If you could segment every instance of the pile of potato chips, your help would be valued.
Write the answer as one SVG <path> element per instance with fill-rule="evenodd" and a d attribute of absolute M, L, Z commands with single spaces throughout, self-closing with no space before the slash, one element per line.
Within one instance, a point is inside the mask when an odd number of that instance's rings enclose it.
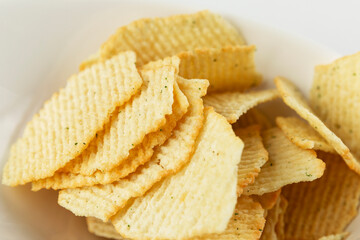
<path fill-rule="evenodd" d="M 356 215 L 360 196 L 360 123 L 360 54 L 342 58 L 328 65 L 316 67 L 310 98 L 311 107 L 292 82 L 282 77 L 275 77 L 276 89 L 248 91 L 262 82 L 262 76 L 255 70 L 254 59 L 255 46 L 247 45 L 242 35 L 222 17 L 207 11 L 194 14 L 139 20 L 120 28 L 101 47 L 99 51 L 81 64 L 79 73 L 75 74 L 67 81 L 66 86 L 53 95 L 26 126 L 23 136 L 12 145 L 8 162 L 4 167 L 2 182 L 10 187 L 32 182 L 32 190 L 49 189 L 59 190 L 58 203 L 78 216 L 86 216 L 89 231 L 99 236 L 117 239 L 308 239 L 345 239 L 349 233 L 344 230 Z M 281 116 L 271 119 L 255 106 L 280 97 L 299 116 Z"/>

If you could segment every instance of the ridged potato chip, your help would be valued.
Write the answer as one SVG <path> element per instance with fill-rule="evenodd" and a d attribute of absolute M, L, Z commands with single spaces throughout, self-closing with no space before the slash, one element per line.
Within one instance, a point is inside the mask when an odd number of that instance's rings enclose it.
<path fill-rule="evenodd" d="M 230 92 L 218 93 L 210 94 L 204 97 L 204 102 L 205 106 L 209 106 L 214 107 L 215 111 L 221 114 L 227 119 L 229 123 L 234 123 L 245 113 L 250 109 L 261 103 L 269 101 L 279 97 L 278 93 L 276 89 L 269 90 L 265 90 L 254 92 L 249 92 L 245 93 L 239 92 Z"/>
<path fill-rule="evenodd" d="M 360 61 L 360 52 L 352 55 L 343 57 L 327 65 L 316 66 L 315 71 L 312 88 L 310 92 L 310 103 L 314 110 L 324 122 L 349 148 L 358 161 L 360 158 L 360 149 L 359 145 L 360 139 L 360 126 L 359 122 L 360 116 L 360 79 L 359 81 L 360 75 L 359 67 Z"/>
<path fill-rule="evenodd" d="M 281 96 L 286 104 L 294 110 L 304 119 L 325 139 L 335 150 L 338 154 L 342 156 L 349 168 L 360 174 L 360 164 L 358 160 L 354 157 L 347 146 L 343 143 L 341 139 L 334 134 L 319 118 L 315 115 L 298 88 L 290 81 L 286 79 L 281 77 L 275 78 L 275 83 L 278 89 Z"/>
<path fill-rule="evenodd" d="M 355 172 L 351 171 L 341 159 L 339 155 L 321 152 L 319 152 L 318 157 L 324 160 L 327 166 L 324 174 L 321 178 L 309 183 L 300 183 L 291 185 L 283 188 L 283 193 L 289 204 L 285 217 L 285 221 L 286 225 L 285 229 L 286 239 L 303 239 L 316 240 L 323 236 L 342 233 L 346 227 L 357 214 L 357 209 L 359 205 L 360 195 L 360 177 Z"/>
<path fill-rule="evenodd" d="M 181 60 L 179 71 L 179 75 L 185 78 L 193 78 L 208 79 L 210 83 L 209 92 L 230 91 L 243 91 L 251 87 L 254 87 L 260 84 L 262 80 L 262 76 L 256 72 L 254 60 L 254 53 L 256 49 L 254 45 L 250 46 L 230 46 L 222 48 L 203 48 L 188 52 L 184 52 L 177 55 Z M 271 95 L 266 97 L 271 98 Z"/>
<path fill-rule="evenodd" d="M 174 57 L 173 65 L 168 65 L 165 61 L 162 66 L 144 70 L 140 72 L 144 82 L 140 92 L 129 102 L 117 110 L 112 116 L 109 124 L 105 126 L 104 130 L 100 132 L 88 149 L 83 152 L 84 153 L 74 160 L 73 169 L 79 169 L 79 173 L 83 175 L 91 175 L 98 171 L 108 171 L 118 166 L 123 163 L 128 159 L 130 151 L 140 144 L 146 135 L 152 132 L 156 132 L 166 124 L 166 115 L 172 114 L 172 106 L 174 101 L 173 90 L 178 70 L 178 60 Z"/>
<path fill-rule="evenodd" d="M 225 118 L 210 109 L 205 112 L 205 120 L 203 128 L 198 137 L 195 151 L 188 165 L 175 174 L 166 178 L 157 184 L 143 196 L 135 199 L 110 219 L 118 232 L 123 236 L 129 238 L 154 239 L 184 239 L 207 234 L 220 233 L 225 230 L 230 219 L 233 214 L 236 203 L 237 168 L 243 148 L 243 143 L 234 133 L 230 125 Z"/>
<path fill-rule="evenodd" d="M 321 137 L 318 132 L 317 132 L 309 125 L 307 123 L 296 117 L 277 117 L 276 122 L 277 126 L 282 130 L 287 137 L 291 141 L 298 146 L 304 149 L 321 150 L 327 152 L 335 152 L 332 146 L 327 143 L 326 140 Z"/>
<path fill-rule="evenodd" d="M 174 103 L 172 109 L 172 114 L 166 116 L 166 123 L 159 131 L 148 134 L 145 136 L 141 144 L 140 144 L 130 151 L 128 159 L 122 164 L 109 171 L 104 172 L 100 171 L 96 171 L 93 175 L 88 176 L 76 173 L 62 172 L 56 172 L 52 177 L 36 181 L 32 183 L 32 189 L 34 192 L 43 188 L 50 189 L 50 188 L 55 189 L 73 188 L 97 185 L 98 184 L 108 184 L 125 177 L 136 170 L 139 166 L 144 164 L 151 159 L 154 151 L 153 147 L 163 144 L 171 135 L 172 131 L 176 125 L 177 121 L 179 121 L 186 112 L 189 104 L 186 97 L 179 88 L 177 83 L 175 81 L 174 90 Z"/>
<path fill-rule="evenodd" d="M 262 137 L 260 135 L 260 125 L 253 125 L 246 128 L 240 128 L 235 130 L 235 134 L 244 142 L 244 147 L 241 158 L 241 161 L 238 166 L 238 176 L 237 193 L 239 197 L 242 193 L 244 188 L 249 184 L 254 182 L 256 177 L 260 171 L 260 168 L 265 164 L 268 159 L 268 153 L 265 148 L 262 141 Z"/>
<path fill-rule="evenodd" d="M 253 125 L 260 125 L 262 130 L 264 130 L 272 128 L 273 126 L 268 116 L 265 115 L 265 114 L 255 107 L 249 110 L 239 118 L 237 122 L 233 124 L 233 128 L 235 129 L 240 128 L 244 128 Z"/>
<path fill-rule="evenodd" d="M 287 200 L 283 197 L 279 195 L 276 202 L 275 201 L 275 206 L 267 211 L 266 221 L 263 233 L 260 239 L 263 240 L 284 240 L 284 223 L 283 219 L 288 205 Z"/>
<path fill-rule="evenodd" d="M 289 184 L 304 181 L 312 181 L 322 176 L 325 169 L 325 163 L 316 157 L 316 153 L 312 150 L 305 150 L 300 148 L 287 139 L 280 129 L 276 128 L 272 128 L 263 132 L 263 137 L 264 145 L 269 154 L 269 159 L 262 168 L 254 183 L 247 186 L 244 190 L 244 194 L 249 195 L 261 195 L 265 193 L 273 192 L 278 190 L 284 186 Z"/>
<path fill-rule="evenodd" d="M 87 147 L 98 131 L 102 130 L 105 123 L 109 122 L 109 117 L 116 107 L 121 106 L 135 94 L 141 86 L 142 80 L 135 66 L 136 57 L 133 52 L 124 52 L 103 63 L 97 64 L 85 71 L 71 77 L 67 82 L 66 86 L 48 100 L 41 109 L 26 126 L 23 136 L 11 148 L 9 159 L 3 170 L 2 182 L 7 185 L 14 186 L 49 177 L 77 156 Z"/>
<path fill-rule="evenodd" d="M 264 212 L 259 203 L 256 202 L 249 197 L 243 196 L 238 199 L 233 216 L 231 218 L 226 229 L 223 233 L 217 234 L 211 234 L 205 235 L 198 237 L 191 238 L 188 240 L 196 240 L 229 239 L 239 239 L 239 235 L 244 240 L 248 240 L 259 239 L 263 229 L 265 221 L 264 216 L 263 218 Z M 113 225 L 109 222 L 105 223 L 95 218 L 87 218 L 87 222 L 89 231 L 99 236 L 117 239 L 121 240 L 126 238 L 122 238 L 120 234 L 116 231 Z"/>
<path fill-rule="evenodd" d="M 58 203 L 71 211 L 75 214 L 81 216 L 92 216 L 106 221 L 123 207 L 132 198 L 141 196 L 157 182 L 166 176 L 177 171 L 190 159 L 195 147 L 195 142 L 202 126 L 204 117 L 203 114 L 204 109 L 201 97 L 206 94 L 206 90 L 209 85 L 208 81 L 204 80 L 189 80 L 179 78 L 178 82 L 181 89 L 187 97 L 190 104 L 188 111 L 185 116 L 181 119 L 174 130 L 172 135 L 164 145 L 157 147 L 150 161 L 126 178 L 111 184 L 75 189 L 67 189 L 59 192 L 59 196 Z"/>
<path fill-rule="evenodd" d="M 98 54 L 93 55 L 80 66 L 82 70 L 94 63 L 97 56 L 99 61 L 103 61 L 120 52 L 132 50 L 139 56 L 136 62 L 137 66 L 141 66 L 149 62 L 176 55 L 181 52 L 194 50 L 198 48 L 220 48 L 233 45 L 244 45 L 245 41 L 238 31 L 219 15 L 206 11 L 202 11 L 192 14 L 177 15 L 163 18 L 141 19 L 119 28 L 101 47 Z"/>

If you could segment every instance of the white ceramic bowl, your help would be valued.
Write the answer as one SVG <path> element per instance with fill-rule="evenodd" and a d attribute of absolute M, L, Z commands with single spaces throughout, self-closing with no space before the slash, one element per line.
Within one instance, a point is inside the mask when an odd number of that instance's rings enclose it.
<path fill-rule="evenodd" d="M 41 106 L 59 87 L 64 85 L 66 79 L 77 70 L 79 63 L 98 48 L 103 41 L 120 26 L 142 17 L 151 17 L 193 12 L 197 10 L 189 6 L 157 4 L 140 1 L 133 3 L 129 1 L 117 2 L 66 2 L 45 2 L 38 4 L 25 2 L 18 4 L 9 2 L 0 8 L 0 15 L 7 23 L 0 28 L 2 34 L 0 41 L 1 50 L 0 61 L 0 131 L 2 136 L 0 140 L 0 162 L 2 167 L 7 158 L 9 145 L 22 133 L 24 125 Z M 35 239 L 61 240 L 66 239 L 98 239 L 87 232 L 84 219 L 76 217 L 66 210 L 57 205 L 57 193 L 52 191 L 31 192 L 29 186 L 11 188 L 0 185 L 0 238 L 8 240 Z M 236 12 L 236 8 L 229 8 L 220 10 L 211 9 L 221 14 L 239 28 L 249 43 L 257 46 L 256 59 L 258 70 L 265 76 L 266 86 L 271 86 L 273 78 L 279 74 L 293 80 L 306 95 L 311 85 L 314 66 L 318 64 L 327 63 L 335 59 L 337 54 L 303 38 L 280 31 L 272 27 L 242 19 Z M 360 235 L 360 231 L 355 226 L 360 224 L 360 218 L 349 227 L 353 232 L 351 240 Z M 287 111 L 284 107 L 271 112 L 275 115 Z"/>

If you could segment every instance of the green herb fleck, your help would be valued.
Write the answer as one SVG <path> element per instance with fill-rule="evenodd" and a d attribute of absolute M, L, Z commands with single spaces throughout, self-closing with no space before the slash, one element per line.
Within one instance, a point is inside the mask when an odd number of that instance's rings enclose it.
<path fill-rule="evenodd" d="M 130 225 L 126 225 L 128 226 L 129 229 L 130 227 Z"/>
<path fill-rule="evenodd" d="M 167 86 L 164 87 L 167 88 Z"/>
<path fill-rule="evenodd" d="M 319 98 L 321 98 L 321 94 L 320 93 L 316 96 Z"/>
<path fill-rule="evenodd" d="M 311 177 L 312 175 L 313 174 L 308 174 L 307 172 L 305 173 L 307 177 Z"/>
<path fill-rule="evenodd" d="M 201 88 L 198 89 L 201 90 Z"/>
<path fill-rule="evenodd" d="M 217 61 L 216 57 L 214 60 L 213 58 L 213 62 L 216 62 Z"/>
<path fill-rule="evenodd" d="M 83 145 L 85 145 L 87 144 L 83 142 Z"/>
<path fill-rule="evenodd" d="M 316 90 L 320 90 L 320 86 L 315 87 L 318 89 Z"/>
<path fill-rule="evenodd" d="M 273 139 L 277 137 L 273 135 L 272 137 Z"/>
<path fill-rule="evenodd" d="M 192 24 L 196 24 L 196 21 L 194 20 L 193 19 Z"/>
<path fill-rule="evenodd" d="M 66 127 L 66 130 L 69 130 L 69 127 Z"/>
<path fill-rule="evenodd" d="M 339 125 L 341 124 L 336 123 L 335 126 L 338 130 L 341 126 Z"/>
<path fill-rule="evenodd" d="M 238 213 L 235 213 L 235 215 L 238 215 Z"/>
<path fill-rule="evenodd" d="M 354 132 L 353 131 L 351 128 L 349 131 L 350 134 Z"/>
<path fill-rule="evenodd" d="M 96 133 L 96 139 L 98 137 L 98 133 Z"/>
<path fill-rule="evenodd" d="M 162 131 L 162 129 L 159 130 Z"/>
<path fill-rule="evenodd" d="M 134 146 L 134 144 L 130 144 L 133 146 Z"/>
<path fill-rule="evenodd" d="M 77 143 L 76 141 L 75 145 L 79 144 Z"/>
<path fill-rule="evenodd" d="M 259 229 L 260 233 L 262 230 L 263 229 Z"/>
<path fill-rule="evenodd" d="M 171 196 L 171 199 L 173 199 L 173 196 Z"/>
<path fill-rule="evenodd" d="M 273 163 L 270 163 L 270 166 L 273 166 Z"/>
<path fill-rule="evenodd" d="M 167 80 L 167 77 L 165 77 L 165 80 Z"/>
<path fill-rule="evenodd" d="M 353 72 L 353 76 L 356 76 L 358 74 L 354 73 Z"/>

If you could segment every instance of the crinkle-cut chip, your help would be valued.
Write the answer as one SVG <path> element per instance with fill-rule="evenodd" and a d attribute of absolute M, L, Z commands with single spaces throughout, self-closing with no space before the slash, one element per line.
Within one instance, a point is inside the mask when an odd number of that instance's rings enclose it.
<path fill-rule="evenodd" d="M 279 198 L 281 193 L 281 189 L 278 190 L 274 192 L 266 193 L 262 195 L 256 195 L 250 196 L 254 199 L 260 203 L 265 210 L 269 210 L 273 208 L 278 201 Z"/>
<path fill-rule="evenodd" d="M 222 115 L 227 119 L 229 123 L 234 123 L 245 113 L 250 109 L 261 103 L 263 103 L 274 99 L 278 97 L 278 93 L 276 89 L 272 89 L 270 90 L 265 90 L 254 92 L 249 92 L 245 93 L 241 92 L 228 92 L 209 94 L 204 97 L 204 102 L 205 106 L 210 106 L 214 108 L 216 112 L 220 113 Z"/>
<path fill-rule="evenodd" d="M 335 134 L 341 138 L 343 142 L 347 145 L 355 157 L 360 161 L 360 149 L 359 145 L 360 139 L 360 126 L 359 122 L 360 116 L 360 93 L 360 52 L 352 55 L 343 57 L 330 64 L 317 66 L 315 71 L 312 88 L 310 92 L 310 103 L 314 110 L 324 122 Z"/>
<path fill-rule="evenodd" d="M 48 100 L 41 109 L 26 126 L 23 136 L 11 148 L 10 157 L 4 168 L 2 182 L 7 185 L 13 186 L 52 176 L 57 170 L 63 167 L 83 151 L 95 136 L 97 132 L 103 129 L 105 123 L 109 122 L 109 117 L 116 107 L 121 106 L 135 94 L 141 86 L 142 80 L 134 64 L 136 57 L 133 52 L 125 52 L 103 63 L 95 65 L 85 71 L 71 77 L 67 82 L 66 86 Z"/>
<path fill-rule="evenodd" d="M 349 149 L 342 141 L 339 137 L 338 137 L 315 115 L 298 88 L 290 81 L 286 79 L 281 77 L 275 78 L 275 83 L 278 89 L 281 96 L 286 104 L 294 110 L 314 128 L 335 150 L 338 154 L 342 156 L 349 168 L 360 174 L 360 164 L 358 160 L 353 156 Z M 336 93 L 340 95 L 340 92 Z"/>
<path fill-rule="evenodd" d="M 244 142 L 244 147 L 241 158 L 241 161 L 238 166 L 238 176 L 237 193 L 239 197 L 242 193 L 244 188 L 249 184 L 254 182 L 256 177 L 260 171 L 260 168 L 265 164 L 268 159 L 268 153 L 265 148 L 262 141 L 262 137 L 260 135 L 260 125 L 253 125 L 246 128 L 240 128 L 235 130 L 235 134 Z"/>
<path fill-rule="evenodd" d="M 177 172 L 190 158 L 195 148 L 195 142 L 202 126 L 204 117 L 203 114 L 204 109 L 201 97 L 206 94 L 206 90 L 209 85 L 208 80 L 188 80 L 180 78 L 178 82 L 181 89 L 188 99 L 190 105 L 187 113 L 178 123 L 171 137 L 163 145 L 156 148 L 151 160 L 126 178 L 111 184 L 75 189 L 67 189 L 59 192 L 58 204 L 68 209 L 77 215 L 82 216 L 92 216 L 106 221 L 123 207 L 132 198 L 141 196 L 157 182 L 169 174 Z"/>
<path fill-rule="evenodd" d="M 91 186 L 98 184 L 108 184 L 125 177 L 136 170 L 141 165 L 145 164 L 152 156 L 154 151 L 153 147 L 163 144 L 171 135 L 173 129 L 175 128 L 177 121 L 179 121 L 186 112 L 189 105 L 186 97 L 179 88 L 177 83 L 175 81 L 174 90 L 174 101 L 172 114 L 166 116 L 166 123 L 159 131 L 147 134 L 141 144 L 140 144 L 130 151 L 128 159 L 121 165 L 109 171 L 103 172 L 97 171 L 92 175 L 88 176 L 75 173 L 57 172 L 51 178 L 42 179 L 32 183 L 32 189 L 34 192 L 43 188 L 50 189 L 50 188 L 55 189 L 74 188 L 78 187 Z"/>
<path fill-rule="evenodd" d="M 89 232 L 101 237 L 119 240 L 126 240 L 125 238 L 121 237 L 121 236 L 115 229 L 111 223 L 112 222 L 104 222 L 99 219 L 92 217 L 87 217 L 86 220 L 87 225 Z"/>
<path fill-rule="evenodd" d="M 291 140 L 295 144 L 301 148 L 306 149 L 321 150 L 327 152 L 334 152 L 333 147 L 328 144 L 325 139 L 324 139 L 309 125 L 307 123 L 296 117 L 277 117 L 276 122 L 277 126 L 283 131 L 287 138 Z"/>
<path fill-rule="evenodd" d="M 242 128 L 249 127 L 247 126 L 254 125 L 260 125 L 262 130 L 265 130 L 273 127 L 273 125 L 268 117 L 262 112 L 255 107 L 249 110 L 239 118 L 237 122 L 233 124 L 233 129 Z"/>
<path fill-rule="evenodd" d="M 239 239 L 240 235 L 242 240 L 247 240 L 259 239 L 260 236 L 265 223 L 264 214 L 264 209 L 261 208 L 260 204 L 256 202 L 249 197 L 245 196 L 241 196 L 238 200 L 236 205 L 234 214 L 231 218 L 228 224 L 226 229 L 223 233 L 217 234 L 210 234 L 198 237 L 190 238 L 192 240 L 201 240 L 224 239 Z M 98 219 L 94 218 L 87 218 L 87 222 L 89 231 L 99 236 L 100 236 L 122 240 L 123 239 L 120 234 L 116 231 L 113 225 L 109 222 L 105 223 Z"/>
<path fill-rule="evenodd" d="M 179 69 L 179 75 L 185 78 L 195 78 L 208 79 L 210 83 L 209 92 L 224 91 L 243 91 L 251 87 L 254 87 L 260 84 L 262 80 L 262 76 L 256 72 L 254 60 L 254 53 L 257 48 L 254 45 L 250 46 L 229 46 L 222 48 L 208 48 L 204 47 L 191 51 L 178 54 L 181 61 Z"/>
<path fill-rule="evenodd" d="M 239 239 L 244 240 L 248 240 L 259 239 L 264 227 L 265 222 L 264 215 L 264 210 L 259 203 L 247 196 L 242 196 L 238 199 L 233 216 L 231 218 L 225 231 L 221 233 L 217 234 L 210 234 L 198 237 L 192 238 L 190 240 L 224 240 L 222 239 L 232 240 Z"/>
<path fill-rule="evenodd" d="M 119 28 L 101 47 L 99 51 L 99 61 L 103 61 L 120 52 L 130 50 L 134 51 L 138 55 L 137 62 L 137 66 L 141 66 L 149 62 L 167 57 L 176 55 L 181 52 L 194 50 L 200 48 L 221 48 L 225 46 L 240 45 L 244 45 L 245 41 L 238 31 L 229 23 L 219 15 L 206 11 L 201 11 L 193 14 L 176 15 L 163 18 L 141 19 Z M 82 65 L 82 68 L 92 65 L 93 61 L 86 60 Z"/>
<path fill-rule="evenodd" d="M 309 183 L 300 183 L 291 185 L 283 188 L 283 193 L 285 197 L 289 202 L 289 206 L 285 216 L 285 221 L 286 225 L 285 229 L 286 239 L 303 239 L 316 240 L 323 236 L 341 233 L 357 214 L 357 210 L 360 198 L 360 176 L 348 168 L 339 155 L 322 152 L 318 152 L 318 157 L 324 160 L 327 166 L 324 174 L 321 178 Z"/>
<path fill-rule="evenodd" d="M 263 240 L 284 240 L 284 224 L 283 220 L 287 206 L 288 205 L 287 200 L 283 197 L 279 195 L 273 207 L 267 211 L 266 221 L 263 233 L 260 239 Z"/>
<path fill-rule="evenodd" d="M 79 169 L 79 173 L 83 175 L 91 175 L 96 171 L 108 171 L 118 166 L 126 161 L 129 156 L 129 151 L 141 143 L 145 136 L 151 132 L 155 132 L 165 125 L 166 121 L 166 115 L 172 114 L 172 106 L 174 101 L 173 90 L 176 77 L 178 60 L 172 65 L 165 64 L 161 67 L 140 71 L 144 83 L 138 95 L 134 96 L 131 102 L 127 103 L 116 111 L 111 118 L 110 123 L 106 125 L 104 130 L 98 134 L 98 136 L 86 151 L 75 160 L 73 164 L 73 169 Z"/>
<path fill-rule="evenodd" d="M 273 128 L 263 132 L 263 137 L 264 145 L 269 154 L 269 159 L 261 169 L 253 184 L 248 185 L 244 190 L 244 194 L 249 195 L 261 195 L 265 193 L 273 192 L 278 190 L 284 186 L 290 184 L 305 181 L 312 181 L 322 176 L 325 169 L 325 163 L 316 157 L 316 153 L 312 150 L 305 150 L 300 148 L 287 139 L 283 132 L 278 128 Z"/>
<path fill-rule="evenodd" d="M 343 232 L 343 233 L 333 235 L 325 236 L 322 237 L 318 239 L 320 240 L 345 240 L 349 235 L 349 233 L 347 232 Z"/>
<path fill-rule="evenodd" d="M 230 125 L 225 118 L 210 108 L 205 111 L 205 119 L 203 128 L 198 137 L 195 151 L 189 163 L 177 173 L 166 178 L 157 184 L 143 196 L 136 199 L 111 218 L 116 230 L 123 236 L 129 238 L 154 239 L 185 239 L 206 234 L 224 232 L 235 208 L 237 197 L 236 193 L 237 177 L 237 166 L 240 161 L 243 143 L 234 133 Z"/>

